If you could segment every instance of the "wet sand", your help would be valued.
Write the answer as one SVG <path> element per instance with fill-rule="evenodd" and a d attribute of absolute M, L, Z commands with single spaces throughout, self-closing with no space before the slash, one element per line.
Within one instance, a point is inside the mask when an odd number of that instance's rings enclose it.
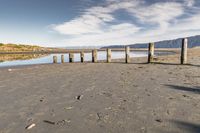
<path fill-rule="evenodd" d="M 126 65 L 123 60 L 117 60 L 113 63 L 75 63 L 40 65 L 6 68 L 0 68 L 0 133 L 21 133 L 25 132 L 34 133 L 109 133 L 199 133 L 200 131 L 200 49 L 194 49 L 189 51 L 189 65 L 179 65 L 179 55 L 172 55 L 159 57 L 155 60 L 158 63 L 146 64 L 147 58 L 142 58 L 132 59 L 132 63 Z M 31 124 L 36 126 L 28 130 L 24 128 Z"/>

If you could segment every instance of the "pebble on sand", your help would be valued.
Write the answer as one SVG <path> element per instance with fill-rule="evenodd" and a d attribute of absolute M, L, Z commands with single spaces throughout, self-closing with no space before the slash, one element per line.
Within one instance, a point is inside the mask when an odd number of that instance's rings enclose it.
<path fill-rule="evenodd" d="M 155 121 L 160 123 L 163 122 L 161 119 L 156 119 Z"/>
<path fill-rule="evenodd" d="M 81 100 L 83 97 L 83 95 L 80 95 L 76 96 L 77 101 L 78 100 Z"/>

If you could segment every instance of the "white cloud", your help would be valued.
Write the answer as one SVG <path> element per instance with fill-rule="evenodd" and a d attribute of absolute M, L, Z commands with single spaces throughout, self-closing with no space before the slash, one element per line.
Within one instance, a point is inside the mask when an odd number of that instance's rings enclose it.
<path fill-rule="evenodd" d="M 195 4 L 195 0 L 184 0 L 185 5 L 189 7 L 191 7 Z"/>
<path fill-rule="evenodd" d="M 192 11 L 196 0 L 180 0 L 178 1 L 174 0 L 162 2 L 157 2 L 149 5 L 143 0 L 106 0 L 106 4 L 103 6 L 98 6 L 92 7 L 84 11 L 83 14 L 77 17 L 72 20 L 65 22 L 61 24 L 53 25 L 52 29 L 59 33 L 68 36 L 70 35 L 70 38 L 64 40 L 67 44 L 72 45 L 99 45 L 122 44 L 130 44 L 134 43 L 156 41 L 164 39 L 172 39 L 178 37 L 182 37 L 188 35 L 200 34 L 200 27 L 198 23 L 200 19 L 199 7 L 195 9 L 194 14 L 189 14 L 186 18 L 185 14 L 188 14 L 186 9 L 191 8 Z M 124 19 L 117 19 L 114 14 L 117 10 L 122 10 L 127 13 L 130 17 L 130 21 L 121 21 Z"/>
<path fill-rule="evenodd" d="M 90 15 L 85 15 L 81 17 L 73 20 L 69 22 L 65 22 L 65 23 L 59 25 L 53 26 L 53 29 L 57 31 L 62 34 L 70 35 L 74 35 L 89 34 L 94 34 L 101 33 L 101 30 L 100 25 L 104 22 L 98 17 L 97 17 Z"/>
<path fill-rule="evenodd" d="M 184 11 L 183 7 L 180 3 L 172 2 L 159 2 L 161 3 L 156 3 L 152 5 L 148 6 L 141 6 L 140 8 L 132 9 L 127 9 L 128 12 L 132 13 L 133 17 L 137 17 L 141 22 L 151 24 L 158 24 L 160 32 L 162 31 L 163 33 L 168 27 L 170 22 L 176 20 L 176 18 L 184 13 Z"/>
<path fill-rule="evenodd" d="M 113 3 L 108 6 L 104 7 L 100 6 L 93 7 L 89 9 L 86 10 L 83 15 L 79 16 L 72 20 L 64 23 L 63 24 L 53 25 L 52 28 L 56 31 L 62 34 L 71 35 L 93 34 L 98 34 L 103 33 L 108 29 L 104 29 L 105 26 L 106 28 L 110 25 L 106 24 L 115 20 L 113 16 L 112 17 L 112 13 L 119 9 L 125 9 L 130 7 L 134 7 L 138 4 L 137 0 L 136 2 L 130 2 L 132 3 L 127 2 Z"/>

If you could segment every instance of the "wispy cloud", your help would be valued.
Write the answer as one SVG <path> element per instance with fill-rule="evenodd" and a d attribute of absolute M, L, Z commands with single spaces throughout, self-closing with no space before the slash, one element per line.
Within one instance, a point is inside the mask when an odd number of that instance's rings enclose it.
<path fill-rule="evenodd" d="M 189 7 L 191 7 L 195 4 L 195 0 L 184 0 L 184 4 Z"/>
<path fill-rule="evenodd" d="M 95 6 L 84 10 L 81 15 L 76 17 L 72 20 L 51 26 L 53 30 L 61 34 L 66 35 L 64 42 L 70 45 L 76 46 L 83 45 L 99 45 L 122 44 L 127 44 L 143 42 L 156 41 L 164 39 L 169 39 L 191 35 L 200 34 L 200 27 L 198 23 L 200 20 L 200 8 L 195 6 L 195 0 L 175 0 L 150 3 L 144 0 L 105 0 L 105 3 L 100 6 Z M 130 21 L 123 21 L 124 17 L 118 18 L 114 15 L 119 12 L 119 11 L 125 13 L 130 17 Z M 192 14 L 190 13 L 192 10 Z"/>

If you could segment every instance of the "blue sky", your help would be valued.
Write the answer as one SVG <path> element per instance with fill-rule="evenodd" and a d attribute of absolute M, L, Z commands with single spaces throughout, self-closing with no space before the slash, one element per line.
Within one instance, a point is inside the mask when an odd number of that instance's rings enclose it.
<path fill-rule="evenodd" d="M 112 45 L 117 45 L 150 42 L 189 36 L 198 35 L 200 34 L 200 0 L 0 0 L 0 42 L 5 43 L 11 43 L 34 44 L 44 46 L 59 46 L 63 47 L 72 46 L 89 46 Z"/>

